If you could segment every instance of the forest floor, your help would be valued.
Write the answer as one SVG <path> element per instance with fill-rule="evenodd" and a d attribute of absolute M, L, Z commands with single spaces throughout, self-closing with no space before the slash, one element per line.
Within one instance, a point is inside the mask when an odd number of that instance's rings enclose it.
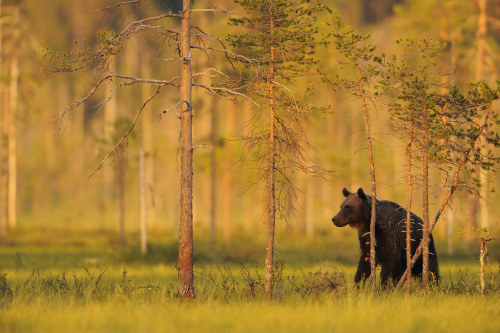
<path fill-rule="evenodd" d="M 368 287 L 356 288 L 352 282 L 356 266 L 357 249 L 351 237 L 342 244 L 332 244 L 330 237 L 324 235 L 300 244 L 292 238 L 278 243 L 274 298 L 269 301 L 263 294 L 263 279 L 262 250 L 254 250 L 256 243 L 236 241 L 230 245 L 211 247 L 205 239 L 198 240 L 195 256 L 195 286 L 197 299 L 185 301 L 176 297 L 177 272 L 175 267 L 176 251 L 175 238 L 166 243 L 153 243 L 145 257 L 141 256 L 136 245 L 120 250 L 115 241 L 105 244 L 96 237 L 84 232 L 74 237 L 81 242 L 51 245 L 43 239 L 59 237 L 56 230 L 44 230 L 45 237 L 35 235 L 19 237 L 7 247 L 0 248 L 0 332 L 299 332 L 309 331 L 348 332 L 498 332 L 498 319 L 500 315 L 500 276 L 498 259 L 493 251 L 490 259 L 491 269 L 485 267 L 486 294 L 481 296 L 479 280 L 479 262 L 475 253 L 440 257 L 441 282 L 425 294 L 420 289 L 419 281 L 415 280 L 412 296 L 400 291 L 378 289 L 374 292 Z M 101 240 L 109 239 L 102 235 Z"/>

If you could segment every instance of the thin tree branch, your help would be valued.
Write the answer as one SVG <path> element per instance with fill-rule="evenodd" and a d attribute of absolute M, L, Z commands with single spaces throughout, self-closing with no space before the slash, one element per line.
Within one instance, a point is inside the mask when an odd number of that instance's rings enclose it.
<path fill-rule="evenodd" d="M 62 128 L 62 124 L 67 113 L 72 109 L 79 106 L 83 103 L 87 101 L 97 90 L 102 83 L 108 80 L 112 80 L 112 75 L 109 75 L 104 77 L 95 85 L 94 85 L 87 95 L 78 101 L 76 101 L 70 104 L 60 113 L 57 130 L 56 134 L 56 138 L 59 138 L 61 129 Z"/>
<path fill-rule="evenodd" d="M 153 95 L 148 98 L 137 113 L 135 118 L 128 130 L 126 131 L 118 142 L 102 159 L 100 163 L 97 168 L 93 171 L 89 177 L 90 178 L 98 171 L 102 169 L 102 167 L 111 154 L 115 151 L 121 146 L 123 142 L 128 136 L 134 128 L 145 107 L 146 107 L 151 100 L 152 100 L 159 94 L 160 90 L 164 85 L 159 85 Z"/>
<path fill-rule="evenodd" d="M 193 83 L 192 86 L 200 87 L 212 93 L 216 94 L 220 92 L 226 93 L 230 95 L 240 96 L 245 98 L 252 102 L 254 105 L 259 106 L 259 104 L 250 97 L 245 94 L 237 92 L 235 90 L 223 87 L 214 87 L 208 86 L 198 83 Z"/>
<path fill-rule="evenodd" d="M 114 4 L 108 6 L 100 9 L 94 10 L 93 9 L 92 13 L 97 13 L 109 10 L 115 8 L 116 8 L 122 5 L 136 5 L 145 0 L 130 0 L 128 1 L 124 1 Z"/>

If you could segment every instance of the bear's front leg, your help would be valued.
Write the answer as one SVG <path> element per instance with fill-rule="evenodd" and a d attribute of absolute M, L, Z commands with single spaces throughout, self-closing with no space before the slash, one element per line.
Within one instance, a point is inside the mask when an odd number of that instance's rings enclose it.
<path fill-rule="evenodd" d="M 370 256 L 370 242 L 369 233 L 364 230 L 358 230 L 358 237 L 360 245 L 361 256 L 358 265 L 357 271 L 355 277 L 355 282 L 358 283 L 367 279 L 371 275 Z"/>
<path fill-rule="evenodd" d="M 355 283 L 358 283 L 365 280 L 369 277 L 371 273 L 370 258 L 369 253 L 362 253 L 358 266 L 357 271 L 355 277 Z"/>

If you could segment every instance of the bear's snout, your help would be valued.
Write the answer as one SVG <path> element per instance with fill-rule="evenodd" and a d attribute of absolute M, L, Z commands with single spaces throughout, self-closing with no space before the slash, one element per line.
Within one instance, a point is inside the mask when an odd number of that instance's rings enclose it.
<path fill-rule="evenodd" d="M 338 218 L 338 216 L 334 216 L 332 219 L 333 224 L 338 227 L 342 227 L 346 225 L 343 223 L 342 223 L 341 219 Z"/>

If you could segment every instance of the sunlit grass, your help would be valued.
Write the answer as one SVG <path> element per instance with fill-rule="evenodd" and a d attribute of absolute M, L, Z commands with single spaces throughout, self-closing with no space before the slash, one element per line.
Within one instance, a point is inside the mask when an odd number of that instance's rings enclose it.
<path fill-rule="evenodd" d="M 196 300 L 187 303 L 176 296 L 177 271 L 176 266 L 177 240 L 164 231 L 153 235 L 148 254 L 142 257 L 137 243 L 131 242 L 124 250 L 111 240 L 112 233 L 89 230 L 69 235 L 54 246 L 50 243 L 62 235 L 61 231 L 44 236 L 44 232 L 35 230 L 32 235 L 19 234 L 14 243 L 0 251 L 0 332 L 223 332 L 301 332 L 308 331 L 351 332 L 365 331 L 376 332 L 497 332 L 500 307 L 499 272 L 494 249 L 490 258 L 494 283 L 491 284 L 490 269 L 486 270 L 487 295 L 480 295 L 478 255 L 473 252 L 457 257 L 442 255 L 440 259 L 441 285 L 432 287 L 427 296 L 421 292 L 418 279 L 414 281 L 413 294 L 409 297 L 403 290 L 396 292 L 378 289 L 374 293 L 368 285 L 359 289 L 352 285 L 358 253 L 355 235 L 319 233 L 316 238 L 307 239 L 294 235 L 286 235 L 278 238 L 276 255 L 277 261 L 274 298 L 268 301 L 263 292 L 263 247 L 258 237 L 239 236 L 233 243 L 219 243 L 212 247 L 206 238 L 199 236 L 195 243 L 195 278 Z M 129 233 L 129 240 L 136 236 Z"/>

